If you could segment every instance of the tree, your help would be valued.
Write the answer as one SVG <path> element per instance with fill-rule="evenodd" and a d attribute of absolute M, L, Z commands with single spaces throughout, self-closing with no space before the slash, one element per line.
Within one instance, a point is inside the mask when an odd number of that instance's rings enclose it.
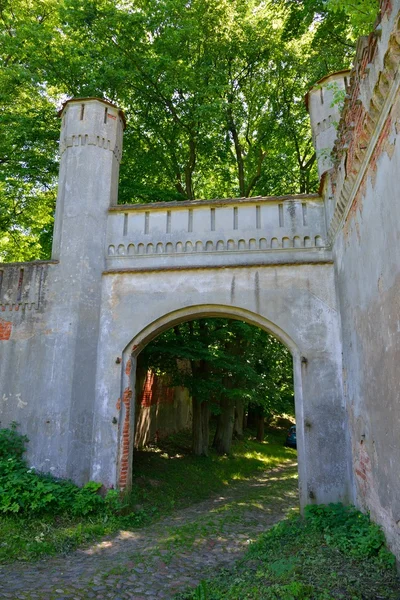
<path fill-rule="evenodd" d="M 243 408 L 250 403 L 260 407 L 262 416 L 283 413 L 293 414 L 292 360 L 289 351 L 274 337 L 259 329 L 238 320 L 209 318 L 184 323 L 162 334 L 148 345 L 140 354 L 140 362 L 145 367 L 168 375 L 173 384 L 187 387 L 191 393 L 193 405 L 193 450 L 195 454 L 207 454 L 209 439 L 208 421 L 211 412 L 216 415 L 217 425 L 213 445 L 220 454 L 229 454 L 232 440 L 236 407 Z M 182 361 L 189 367 L 182 369 Z"/>
<path fill-rule="evenodd" d="M 33 2 L 5 2 L 0 3 L 0 21 L 2 29 L 0 56 L 0 121 L 1 125 L 0 148 L 0 260 L 29 260 L 48 257 L 51 245 L 53 214 L 56 196 L 57 156 L 57 142 L 59 128 L 52 101 L 44 94 L 42 73 L 34 58 L 38 45 L 45 45 L 50 38 L 54 22 L 53 17 L 57 3 L 50 1 L 45 3 Z M 37 11 L 40 3 L 41 11 Z"/>
<path fill-rule="evenodd" d="M 298 0 L 131 0 L 3 0 L 0 9 L 1 36 L 0 65 L 1 122 L 3 134 L 0 140 L 0 192 L 3 201 L 0 216 L 0 260 L 43 258 L 49 255 L 56 185 L 58 124 L 55 108 L 68 96 L 100 96 L 115 102 L 125 110 L 128 118 L 120 185 L 120 203 L 237 196 L 266 195 L 316 191 L 318 183 L 315 158 L 303 95 L 322 75 L 348 66 L 354 53 L 356 35 L 369 28 L 377 1 L 366 0 L 353 6 L 352 1 Z"/>

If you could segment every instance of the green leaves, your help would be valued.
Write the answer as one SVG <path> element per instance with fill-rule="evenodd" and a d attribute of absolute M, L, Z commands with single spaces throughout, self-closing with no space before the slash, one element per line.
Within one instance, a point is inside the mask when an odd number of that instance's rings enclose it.
<path fill-rule="evenodd" d="M 368 558 L 373 557 L 383 564 L 386 568 L 394 566 L 395 562 L 394 556 L 387 550 L 385 537 L 379 526 L 371 522 L 368 515 L 362 513 L 353 507 L 339 503 L 326 505 L 312 505 L 305 508 L 306 519 L 319 531 L 323 531 L 327 544 L 338 548 L 347 555 L 359 558 Z"/>
<path fill-rule="evenodd" d="M 294 409 L 292 363 L 290 352 L 275 338 L 262 330 L 241 321 L 226 319 L 209 318 L 182 324 L 163 333 L 150 343 L 142 352 L 138 363 L 144 368 L 168 374 L 173 385 L 186 387 L 203 401 L 211 402 L 213 412 L 218 413 L 219 399 L 224 396 L 234 401 L 238 398 L 261 406 L 266 415 L 286 413 L 292 414 Z M 198 375 L 196 367 L 201 360 L 207 364 L 206 377 Z M 185 360 L 189 367 L 184 368 Z"/>
<path fill-rule="evenodd" d="M 68 514 L 76 517 L 102 513 L 113 514 L 121 510 L 122 506 L 119 493 L 114 490 L 109 491 L 104 499 L 99 493 L 102 483 L 90 481 L 81 488 L 69 481 L 57 479 L 50 475 L 36 472 L 34 468 L 28 468 L 26 461 L 22 458 L 28 438 L 17 432 L 17 425 L 13 423 L 10 429 L 6 428 L 0 429 L 0 513 L 9 514 L 16 514 L 26 517 L 50 514 Z"/>
<path fill-rule="evenodd" d="M 0 8 L 0 207 L 0 260 L 26 260 L 49 257 L 56 190 L 58 121 L 55 110 L 67 96 L 99 96 L 113 101 L 126 111 L 127 118 L 119 197 L 120 203 L 311 192 L 317 190 L 318 180 L 308 117 L 303 100 L 304 94 L 323 75 L 350 65 L 356 34 L 369 27 L 376 0 L 359 3 L 315 0 L 267 0 L 165 0 L 113 1 L 73 0 L 5 0 Z"/>

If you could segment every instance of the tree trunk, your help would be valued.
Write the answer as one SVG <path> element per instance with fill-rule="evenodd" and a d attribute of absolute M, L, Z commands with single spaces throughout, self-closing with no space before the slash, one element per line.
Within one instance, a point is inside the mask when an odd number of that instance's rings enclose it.
<path fill-rule="evenodd" d="M 246 193 L 244 165 L 243 152 L 240 142 L 239 135 L 234 119 L 232 106 L 233 100 L 233 96 L 229 96 L 228 100 L 227 119 L 228 124 L 228 128 L 230 132 L 234 143 L 237 166 L 237 171 L 239 188 L 241 197 L 245 197 Z"/>
<path fill-rule="evenodd" d="M 214 438 L 213 445 L 219 455 L 230 454 L 231 448 L 235 415 L 235 408 L 232 402 L 225 398 L 221 398 L 220 406 L 222 411 L 218 417 L 217 428 Z"/>
<path fill-rule="evenodd" d="M 210 410 L 209 403 L 204 401 L 201 405 L 201 418 L 202 438 L 202 442 L 203 446 L 202 451 L 202 455 L 208 456 L 209 444 L 209 432 Z"/>
<path fill-rule="evenodd" d="M 256 426 L 257 418 L 255 405 L 249 405 L 247 415 L 247 426 L 251 428 Z"/>
<path fill-rule="evenodd" d="M 192 448 L 194 455 L 198 456 L 202 455 L 204 446 L 203 441 L 202 414 L 201 408 L 202 404 L 194 395 L 192 398 Z"/>
<path fill-rule="evenodd" d="M 264 418 L 263 414 L 257 414 L 257 432 L 256 437 L 257 441 L 262 442 L 264 439 Z"/>
<path fill-rule="evenodd" d="M 240 439 L 243 437 L 244 412 L 244 404 L 242 400 L 236 400 L 235 412 L 234 433 L 235 436 Z"/>
<path fill-rule="evenodd" d="M 244 412 L 243 421 L 243 430 L 247 429 L 248 423 L 248 412 Z"/>
<path fill-rule="evenodd" d="M 193 453 L 197 456 L 208 456 L 209 436 L 209 429 L 210 409 L 208 401 L 202 401 L 195 396 L 192 396 L 192 445 Z M 192 360 L 191 365 L 192 373 L 197 377 L 207 377 L 207 363 L 204 361 L 200 361 L 196 363 Z"/>

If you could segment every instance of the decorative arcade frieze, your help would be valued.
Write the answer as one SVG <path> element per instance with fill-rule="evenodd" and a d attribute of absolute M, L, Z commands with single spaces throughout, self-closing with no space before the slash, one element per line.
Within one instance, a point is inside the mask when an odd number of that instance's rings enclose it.
<path fill-rule="evenodd" d="M 318 195 L 295 195 L 280 197 L 264 197 L 172 203 L 159 203 L 148 205 L 130 205 L 111 207 L 109 214 L 107 233 L 106 253 L 108 268 L 169 267 L 190 263 L 199 266 L 212 266 L 216 263 L 237 261 L 240 254 L 251 262 L 270 262 L 274 260 L 272 255 L 280 255 L 278 262 L 291 260 L 286 254 L 304 254 L 314 261 L 326 247 L 326 232 L 323 202 Z"/>

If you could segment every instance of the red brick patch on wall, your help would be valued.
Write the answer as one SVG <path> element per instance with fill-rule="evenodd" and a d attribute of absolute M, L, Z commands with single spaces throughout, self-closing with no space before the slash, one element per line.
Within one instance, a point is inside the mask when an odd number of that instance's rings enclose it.
<path fill-rule="evenodd" d="M 141 395 L 138 403 L 143 407 L 149 407 L 153 405 L 164 404 L 173 404 L 174 400 L 175 389 L 166 385 L 161 377 L 149 370 L 146 375 L 146 376 Z"/>
<path fill-rule="evenodd" d="M 2 319 L 0 319 L 0 341 L 6 341 L 10 339 L 12 328 L 12 322 L 6 321 Z"/>
<path fill-rule="evenodd" d="M 128 377 L 130 376 L 132 367 L 132 362 L 130 358 L 127 362 L 125 372 Z"/>
<path fill-rule="evenodd" d="M 355 472 L 358 484 L 358 489 L 361 496 L 364 502 L 366 501 L 371 487 L 373 487 L 372 482 L 371 461 L 364 443 L 362 441 L 358 448 L 358 455 L 355 466 Z"/>
<path fill-rule="evenodd" d="M 132 391 L 128 386 L 123 393 L 122 401 L 125 407 L 125 415 L 122 433 L 122 448 L 119 483 L 120 488 L 124 489 L 126 487 L 128 474 L 130 449 L 130 415 L 131 407 Z"/>

